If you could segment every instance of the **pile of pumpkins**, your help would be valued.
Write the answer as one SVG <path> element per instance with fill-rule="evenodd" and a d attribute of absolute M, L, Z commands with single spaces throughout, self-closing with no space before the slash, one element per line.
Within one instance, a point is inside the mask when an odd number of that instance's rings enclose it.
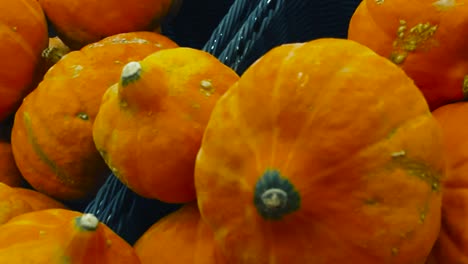
<path fill-rule="evenodd" d="M 188 47 L 181 47 L 160 32 L 161 20 L 177 11 L 180 0 L 101 1 L 13 0 L 0 2 L 1 44 L 0 118 L 3 122 L 0 147 L 0 263 L 231 263 L 236 264 L 299 263 L 333 264 L 341 263 L 453 264 L 468 263 L 468 151 L 467 133 L 468 97 L 468 2 L 464 0 L 363 0 L 350 19 L 348 39 L 324 38 L 278 46 L 266 53 L 240 75 L 207 52 Z M 70 208 L 67 204 L 92 199 L 110 171 L 130 189 L 142 197 L 184 205 L 178 210 L 157 221 L 131 246 L 93 215 Z M 46 15 L 57 31 L 58 37 L 48 38 Z M 7 126 L 9 116 L 13 120 L 11 128 Z"/>

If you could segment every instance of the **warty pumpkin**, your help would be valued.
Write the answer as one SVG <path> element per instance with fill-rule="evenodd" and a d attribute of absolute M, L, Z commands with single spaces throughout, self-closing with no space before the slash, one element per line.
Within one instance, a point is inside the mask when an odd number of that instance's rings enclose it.
<path fill-rule="evenodd" d="M 73 49 L 79 49 L 88 44 L 99 41 L 103 38 L 120 33 L 140 31 L 149 31 L 158 26 L 173 8 L 172 12 L 176 12 L 177 8 L 180 4 L 180 0 L 143 0 L 133 1 L 111 0 L 82 0 L 78 1 L 72 0 L 39 0 L 40 3 L 59 36 L 64 42 L 68 46 Z"/>
<path fill-rule="evenodd" d="M 352 17 L 349 26 L 348 38 L 356 41 L 369 47 L 381 55 L 388 58 L 403 69 L 422 91 L 432 110 L 440 106 L 452 102 L 468 99 L 468 2 L 461 0 L 415 0 L 411 1 L 403 0 L 363 0 L 358 7 Z"/>
<path fill-rule="evenodd" d="M 23 182 L 23 177 L 18 169 L 13 156 L 10 142 L 0 141 L 0 183 L 4 183 L 11 187 L 15 187 L 20 186 Z"/>
<path fill-rule="evenodd" d="M 468 113 L 468 102 L 460 102 L 443 106 L 435 110 L 433 114 L 436 119 L 440 124 L 444 137 L 444 142 L 447 164 L 447 175 L 444 183 L 444 187 L 442 209 L 442 228 L 437 242 L 432 252 L 432 254 L 437 263 L 442 264 L 464 264 L 468 263 L 468 232 L 467 228 L 468 216 L 468 193 L 466 189 L 468 186 L 468 143 L 465 136 L 468 132 L 468 127 L 464 121 Z"/>
<path fill-rule="evenodd" d="M 175 43 L 166 37 L 152 32 L 135 32 L 115 35 L 87 46 L 80 50 L 68 53 L 49 70 L 37 88 L 25 98 L 22 104 L 16 113 L 12 133 L 12 147 L 15 160 L 22 175 L 34 188 L 57 199 L 64 200 L 75 200 L 89 198 L 96 192 L 109 170 L 94 146 L 92 135 L 92 126 L 99 107 L 102 96 L 108 87 L 119 80 L 119 76 L 122 68 L 128 61 L 139 60 L 160 49 L 177 47 Z"/>
<path fill-rule="evenodd" d="M 0 1 L 0 69 L 4 69 L 0 72 L 0 120 L 4 120 L 9 115 L 13 113 L 19 105 L 24 96 L 34 88 L 33 83 L 35 79 L 35 74 L 40 61 L 42 50 L 47 47 L 48 37 L 46 20 L 43 12 L 39 4 L 36 0 L 26 0 L 22 1 Z"/>
<path fill-rule="evenodd" d="M 60 264 L 66 263 L 81 264 L 97 263 L 102 264 L 136 264 L 140 263 L 132 247 L 105 225 L 98 220 L 94 215 L 81 213 L 65 209 L 48 209 L 24 214 L 16 217 L 0 227 L 0 263 L 17 263 Z"/>
<path fill-rule="evenodd" d="M 163 264 L 181 263 L 188 264 L 220 264 L 225 263 L 214 242 L 214 235 L 212 231 L 201 218 L 196 201 L 185 205 L 176 211 L 159 220 L 148 229 L 135 243 L 134 248 L 142 264 L 150 264 L 154 263 Z"/>
<path fill-rule="evenodd" d="M 195 165 L 195 186 L 201 216 L 213 230 L 221 251 L 229 263 L 257 264 L 270 263 L 314 263 L 319 264 L 356 263 L 364 264 L 387 263 L 410 264 L 423 263 L 436 239 L 440 227 L 441 193 L 440 182 L 445 172 L 441 130 L 431 114 L 422 94 L 407 75 L 395 65 L 366 47 L 351 40 L 323 38 L 304 43 L 282 45 L 265 54 L 244 73 L 239 80 L 218 101 L 213 110 L 205 131 Z"/>
<path fill-rule="evenodd" d="M 12 218 L 18 215 L 34 211 L 56 208 L 66 208 L 63 204 L 43 194 L 36 191 L 19 187 L 11 187 L 5 184 L 0 182 L 0 225 L 1 225 L 7 222 Z"/>
<path fill-rule="evenodd" d="M 123 68 L 120 81 L 107 90 L 104 96 L 93 126 L 93 136 L 96 147 L 115 175 L 132 190 L 143 197 L 152 198 L 171 203 L 182 203 L 195 200 L 195 193 L 193 175 L 195 160 L 205 126 L 217 99 L 239 78 L 236 73 L 209 53 L 191 48 L 180 47 L 158 51 L 139 61 L 130 62 Z"/>

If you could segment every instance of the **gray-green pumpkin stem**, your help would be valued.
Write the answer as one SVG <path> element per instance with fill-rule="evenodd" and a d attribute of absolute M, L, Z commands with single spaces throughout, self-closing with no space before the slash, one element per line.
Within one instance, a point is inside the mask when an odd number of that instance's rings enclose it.
<path fill-rule="evenodd" d="M 141 65 L 139 62 L 134 61 L 126 64 L 123 68 L 121 75 L 121 83 L 124 87 L 133 82 L 141 78 L 141 71 L 142 70 Z"/>
<path fill-rule="evenodd" d="M 282 217 L 299 209 L 301 200 L 299 194 L 295 189 L 292 183 L 288 179 L 283 177 L 278 170 L 269 170 L 264 171 L 265 172 L 256 183 L 254 194 L 254 203 L 259 214 L 264 218 L 270 220 L 280 220 Z"/>
<path fill-rule="evenodd" d="M 92 214 L 84 214 L 76 218 L 76 222 L 78 227 L 83 230 L 88 231 L 94 231 L 98 228 L 99 222 L 99 221 L 96 216 L 95 216 Z"/>

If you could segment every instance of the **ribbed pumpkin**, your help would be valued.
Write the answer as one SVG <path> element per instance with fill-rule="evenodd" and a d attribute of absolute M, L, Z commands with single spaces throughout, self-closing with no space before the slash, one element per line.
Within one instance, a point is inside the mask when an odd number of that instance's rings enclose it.
<path fill-rule="evenodd" d="M 468 219 L 468 193 L 466 188 L 468 187 L 468 141 L 465 139 L 468 132 L 468 127 L 465 121 L 468 111 L 468 102 L 460 102 L 443 106 L 434 111 L 433 114 L 440 124 L 444 135 L 444 139 L 447 158 L 447 176 L 444 185 L 442 212 L 442 228 L 437 242 L 432 252 L 437 264 L 461 264 L 468 263 L 468 231 L 467 227 Z"/>
<path fill-rule="evenodd" d="M 60 37 L 67 45 L 73 49 L 78 49 L 86 45 L 100 40 L 105 37 L 121 33 L 140 31 L 148 31 L 160 25 L 161 20 L 170 12 L 171 5 L 177 6 L 181 0 L 141 0 L 133 1 L 111 0 L 82 0 L 78 1 L 72 0 L 39 0 L 46 14 Z"/>
<path fill-rule="evenodd" d="M 55 198 L 65 200 L 84 199 L 91 196 L 97 189 L 107 174 L 108 168 L 96 150 L 92 137 L 92 126 L 99 107 L 102 96 L 108 87 L 119 80 L 119 76 L 122 68 L 128 61 L 139 60 L 160 49 L 177 47 L 175 43 L 163 36 L 152 32 L 137 32 L 116 35 L 87 46 L 79 51 L 70 52 L 52 67 L 48 71 L 43 80 L 35 90 L 26 97 L 16 114 L 12 134 L 12 148 L 17 165 L 23 176 L 34 188 Z"/>
<path fill-rule="evenodd" d="M 173 203 L 182 203 L 195 200 L 193 173 L 195 160 L 205 126 L 217 99 L 239 78 L 237 74 L 210 54 L 200 50 L 180 47 L 158 51 L 139 62 L 130 62 L 123 69 L 119 83 L 111 87 L 105 94 L 93 127 L 93 136 L 96 147 L 108 165 L 117 177 L 132 190 L 142 196 Z"/>
<path fill-rule="evenodd" d="M 224 261 L 214 243 L 214 236 L 212 230 L 201 220 L 199 211 L 196 202 L 193 202 L 168 215 L 161 219 L 149 228 L 138 240 L 135 244 L 134 248 L 141 261 L 142 264 L 150 264 L 154 263 L 163 264 L 181 263 L 188 264 L 222 264 Z"/>
<path fill-rule="evenodd" d="M 48 40 L 47 25 L 44 14 L 39 4 L 36 0 L 10 1 L 0 1 L 0 34 L 1 38 L 0 45 L 0 69 L 4 69 L 0 72 L 0 120 L 5 119 L 8 115 L 13 113 L 19 105 L 24 96 L 31 90 L 34 81 L 36 69 L 40 61 L 42 50 L 47 47 Z"/>
<path fill-rule="evenodd" d="M 18 215 L 34 211 L 56 208 L 66 208 L 63 204 L 45 195 L 33 190 L 17 187 L 11 187 L 7 185 L 0 182 L 0 225 L 5 223 L 12 218 Z"/>
<path fill-rule="evenodd" d="M 358 7 L 350 21 L 348 38 L 356 41 L 369 47 L 381 55 L 388 58 L 403 69 L 422 91 L 432 110 L 442 105 L 455 101 L 459 101 L 468 98 L 468 4 L 458 0 L 414 0 L 410 1 L 404 0 L 363 0 Z"/>
<path fill-rule="evenodd" d="M 440 225 L 441 198 L 440 181 L 444 174 L 444 161 L 441 130 L 430 112 L 422 94 L 404 72 L 388 60 L 378 55 L 368 48 L 350 40 L 324 38 L 305 43 L 283 45 L 268 52 L 247 70 L 236 83 L 218 100 L 206 128 L 195 166 L 195 183 L 199 207 L 202 217 L 213 230 L 222 251 L 229 263 L 257 264 L 270 263 L 318 263 L 322 264 L 353 263 L 365 264 L 386 263 L 412 264 L 424 262 L 437 237 Z"/>
<path fill-rule="evenodd" d="M 81 264 L 97 263 L 102 264 L 135 264 L 140 263 L 132 247 L 105 225 L 101 223 L 94 216 L 64 209 L 50 209 L 24 214 L 16 217 L 0 227 L 0 263 L 17 263 L 60 264 L 66 263 Z"/>
<path fill-rule="evenodd" d="M 0 183 L 4 183 L 12 187 L 20 186 L 23 182 L 23 178 L 20 172 L 17 167 L 12 153 L 11 144 L 5 141 L 0 141 Z"/>

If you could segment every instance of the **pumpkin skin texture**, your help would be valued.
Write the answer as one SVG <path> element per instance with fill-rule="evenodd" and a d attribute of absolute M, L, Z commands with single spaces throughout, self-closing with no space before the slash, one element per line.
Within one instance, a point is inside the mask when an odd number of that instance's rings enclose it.
<path fill-rule="evenodd" d="M 128 61 L 141 59 L 155 51 L 165 48 L 170 48 L 178 46 L 173 42 L 164 36 L 151 32 L 137 32 L 116 35 L 89 45 L 78 51 L 74 51 L 67 54 L 48 71 L 43 80 L 35 90 L 26 97 L 16 114 L 12 132 L 12 148 L 17 165 L 23 176 L 34 188 L 48 195 L 60 200 L 74 200 L 85 199 L 92 196 L 96 192 L 108 173 L 108 168 L 95 148 L 92 137 L 92 126 L 99 107 L 102 96 L 108 87 L 118 80 L 123 65 Z"/>
<path fill-rule="evenodd" d="M 48 38 L 47 25 L 44 14 L 39 4 L 36 0 L 27 0 L 23 1 L 1 1 L 0 6 L 0 39 L 2 40 L 0 44 L 0 68 L 9 70 L 2 70 L 0 74 L 0 120 L 4 120 L 9 115 L 13 113 L 19 105 L 24 96 L 33 88 L 32 86 L 35 79 L 35 72 L 40 60 L 42 50 L 47 47 Z"/>
<path fill-rule="evenodd" d="M 139 239 L 135 244 L 134 248 L 142 264 L 161 263 L 159 264 L 186 263 L 208 264 L 215 263 L 220 264 L 224 262 L 215 245 L 214 240 L 213 232 L 201 219 L 196 202 L 192 202 L 184 206 L 178 210 L 164 217 L 151 226 Z"/>
<path fill-rule="evenodd" d="M 123 263 L 140 263 L 132 247 L 105 225 L 99 222 L 94 216 L 64 209 L 50 209 L 24 214 L 16 217 L 0 227 L 0 263 L 43 263 L 58 264 L 66 263 L 77 264 L 100 263 L 104 264 Z"/>
<path fill-rule="evenodd" d="M 100 40 L 105 37 L 121 33 L 140 31 L 151 31 L 168 14 L 173 0 L 141 0 L 134 2 L 118 0 L 103 0 L 99 1 L 89 0 L 74 1 L 52 0 L 38 0 L 47 16 L 54 26 L 59 37 L 63 40 L 65 44 L 73 49 L 79 49 L 86 45 Z"/>
<path fill-rule="evenodd" d="M 17 167 L 12 153 L 11 144 L 8 142 L 0 141 L 0 182 L 9 185 L 7 186 L 15 187 L 20 186 L 23 182 L 23 178 L 20 172 Z"/>
<path fill-rule="evenodd" d="M 415 1 L 397 0 L 364 0 L 360 4 L 353 15 L 349 25 L 348 38 L 356 41 L 369 47 L 381 55 L 388 58 L 398 65 L 412 78 L 423 93 L 432 111 L 440 106 L 451 102 L 458 101 L 468 98 L 468 5 L 456 0 L 419 0 Z"/>
<path fill-rule="evenodd" d="M 468 263 L 468 230 L 466 229 L 468 218 L 468 194 L 465 189 L 468 184 L 468 143 L 465 138 L 468 128 L 463 121 L 468 113 L 468 102 L 460 102 L 443 106 L 435 110 L 433 114 L 441 126 L 444 134 L 444 143 L 447 162 L 447 175 L 444 183 L 444 187 L 442 209 L 442 228 L 437 242 L 432 252 L 436 263 L 445 264 L 463 264 Z"/>
<path fill-rule="evenodd" d="M 441 131 L 431 114 L 421 93 L 401 69 L 368 48 L 350 40 L 324 38 L 305 43 L 283 45 L 273 49 L 253 64 L 229 90 L 218 100 L 206 128 L 196 162 L 195 181 L 198 204 L 203 219 L 214 231 L 216 240 L 229 263 L 312 263 L 321 264 L 344 263 L 394 263 L 405 264 L 424 263 L 439 232 L 441 203 L 440 181 L 444 174 Z"/>
<path fill-rule="evenodd" d="M 30 212 L 54 208 L 66 208 L 63 204 L 45 195 L 33 190 L 17 187 L 11 187 L 5 184 L 0 183 L 0 225 L 5 223 L 12 218 L 18 215 Z"/>
<path fill-rule="evenodd" d="M 212 109 L 217 100 L 239 77 L 234 71 L 223 64 L 210 54 L 196 49 L 180 48 L 161 50 L 150 55 L 140 62 L 131 62 L 123 68 L 120 82 L 106 91 L 93 127 L 93 136 L 96 147 L 116 176 L 133 191 L 144 197 L 157 199 L 169 203 L 183 203 L 195 200 L 193 172 L 196 157 L 204 129 Z"/>

